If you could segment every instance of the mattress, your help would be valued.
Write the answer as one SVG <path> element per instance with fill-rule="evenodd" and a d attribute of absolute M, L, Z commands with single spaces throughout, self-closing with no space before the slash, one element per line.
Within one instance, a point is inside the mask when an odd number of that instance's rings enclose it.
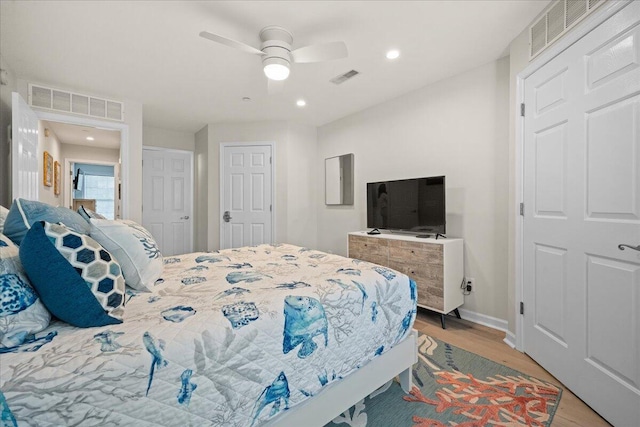
<path fill-rule="evenodd" d="M 0 388 L 19 426 L 146 426 L 258 426 L 320 392 L 326 385 L 343 378 L 369 361 L 385 353 L 409 333 L 416 314 L 416 284 L 405 275 L 378 265 L 290 245 L 263 245 L 208 253 L 196 253 L 166 258 L 163 276 L 148 294 L 128 290 L 123 324 L 82 330 L 57 321 L 26 344 L 9 353 L 0 355 Z"/>

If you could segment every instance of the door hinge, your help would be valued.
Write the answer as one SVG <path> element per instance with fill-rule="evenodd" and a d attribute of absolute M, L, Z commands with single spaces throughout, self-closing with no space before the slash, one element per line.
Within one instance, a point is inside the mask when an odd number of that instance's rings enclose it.
<path fill-rule="evenodd" d="M 523 216 L 524 216 L 524 203 L 520 203 L 520 215 Z"/>
<path fill-rule="evenodd" d="M 270 212 L 272 212 L 272 205 L 270 205 Z"/>
<path fill-rule="evenodd" d="M 270 157 L 269 162 L 270 160 L 270 164 L 272 164 L 272 157 Z"/>
<path fill-rule="evenodd" d="M 523 315 L 524 315 L 524 302 L 520 302 L 520 314 Z"/>
<path fill-rule="evenodd" d="M 520 115 L 524 117 L 525 115 L 525 105 L 526 104 L 522 103 L 520 105 Z"/>

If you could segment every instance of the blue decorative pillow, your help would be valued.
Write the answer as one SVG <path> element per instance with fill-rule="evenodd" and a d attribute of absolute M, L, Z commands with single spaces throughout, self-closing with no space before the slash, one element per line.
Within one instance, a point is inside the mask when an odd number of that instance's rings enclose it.
<path fill-rule="evenodd" d="M 10 239 L 0 233 L 0 347 L 12 347 L 22 344 L 27 336 L 39 332 L 48 326 L 50 319 L 50 314 L 37 296 L 23 270 L 19 257 L 19 250 Z"/>
<path fill-rule="evenodd" d="M 14 200 L 14 201 L 7 216 L 4 227 L 4 234 L 12 240 L 16 245 L 20 245 L 23 238 L 32 224 L 38 221 L 46 221 L 52 223 L 62 223 L 67 227 L 81 234 L 89 234 L 89 226 L 85 220 L 77 213 L 65 207 L 55 207 L 41 202 L 19 199 Z"/>
<path fill-rule="evenodd" d="M 101 245 L 88 236 L 72 231 L 61 225 L 41 221 L 34 223 L 26 235 L 20 247 L 20 258 L 27 274 L 49 311 L 58 318 L 72 325 L 80 327 L 90 327 L 121 323 L 124 303 L 125 287 L 119 264 Z"/>
<path fill-rule="evenodd" d="M 161 275 L 163 271 L 163 258 L 158 247 L 151 234 L 142 226 L 132 221 L 124 220 L 101 220 L 91 219 L 91 236 L 113 254 L 122 267 L 124 277 L 127 285 L 138 291 L 148 292 Z"/>
<path fill-rule="evenodd" d="M 93 218 L 94 219 L 108 219 L 103 216 L 91 210 L 86 208 L 82 205 L 78 208 L 77 213 L 81 216 L 88 222 Z"/>

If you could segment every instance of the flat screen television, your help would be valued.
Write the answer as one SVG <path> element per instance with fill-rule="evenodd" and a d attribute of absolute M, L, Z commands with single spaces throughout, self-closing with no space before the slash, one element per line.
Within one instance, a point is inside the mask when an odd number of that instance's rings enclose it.
<path fill-rule="evenodd" d="M 367 228 L 373 228 L 394 230 L 424 234 L 446 234 L 445 176 L 409 179 L 367 183 Z"/>
<path fill-rule="evenodd" d="M 73 186 L 74 190 L 81 191 L 83 190 L 84 184 L 84 172 L 80 169 L 78 168 L 75 176 L 73 182 Z"/>

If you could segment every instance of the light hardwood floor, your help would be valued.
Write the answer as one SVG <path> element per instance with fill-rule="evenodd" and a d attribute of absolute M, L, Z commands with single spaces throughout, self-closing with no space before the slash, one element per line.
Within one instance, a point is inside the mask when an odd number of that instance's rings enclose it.
<path fill-rule="evenodd" d="M 421 332 L 442 340 L 456 346 L 540 379 L 561 386 L 563 391 L 559 406 L 552 422 L 552 427 L 591 427 L 610 426 L 610 424 L 602 418 L 581 400 L 574 395 L 555 378 L 525 354 L 511 348 L 503 342 L 505 334 L 497 330 L 463 320 L 459 320 L 452 316 L 448 316 L 446 320 L 447 329 L 443 331 L 441 327 L 439 314 L 419 309 L 414 328 Z"/>

